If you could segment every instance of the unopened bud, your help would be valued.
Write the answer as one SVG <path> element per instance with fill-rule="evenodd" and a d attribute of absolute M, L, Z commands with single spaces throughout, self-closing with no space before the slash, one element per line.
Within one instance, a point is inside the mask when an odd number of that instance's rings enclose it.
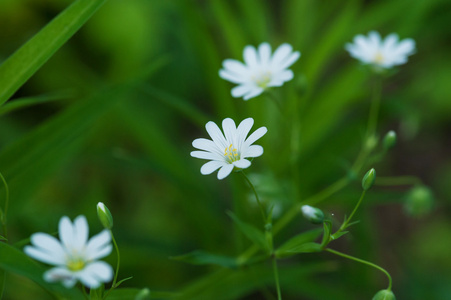
<path fill-rule="evenodd" d="M 100 201 L 97 205 L 97 214 L 100 221 L 106 230 L 107 229 L 111 229 L 113 226 L 113 218 L 108 208 L 101 202 Z"/>
<path fill-rule="evenodd" d="M 309 221 L 314 224 L 321 224 L 324 220 L 324 214 L 320 209 L 307 205 L 303 205 L 301 208 L 302 213 L 305 218 Z"/>
<path fill-rule="evenodd" d="M 397 138 L 397 136 L 395 132 L 393 131 L 389 131 L 385 136 L 383 140 L 383 146 L 385 150 L 388 150 L 395 146 Z"/>
<path fill-rule="evenodd" d="M 375 294 L 375 296 L 371 299 L 374 300 L 396 300 L 396 298 L 392 291 L 386 290 L 382 290 Z"/>
<path fill-rule="evenodd" d="M 412 188 L 408 194 L 405 202 L 404 207 L 405 211 L 410 215 L 416 217 L 420 217 L 425 215 L 431 211 L 434 202 L 434 198 L 432 192 L 428 187 L 424 186 L 417 186 Z"/>
<path fill-rule="evenodd" d="M 362 188 L 366 191 L 370 189 L 373 185 L 375 181 L 376 177 L 376 172 L 374 168 L 372 168 L 366 173 L 362 180 Z"/>

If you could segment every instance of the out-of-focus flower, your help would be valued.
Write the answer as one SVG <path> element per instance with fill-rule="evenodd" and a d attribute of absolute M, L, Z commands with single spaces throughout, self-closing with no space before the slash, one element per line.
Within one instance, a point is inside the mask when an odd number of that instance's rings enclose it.
<path fill-rule="evenodd" d="M 192 146 L 203 151 L 192 151 L 191 156 L 202 159 L 212 160 L 201 166 L 201 173 L 204 175 L 210 174 L 219 169 L 219 171 L 217 175 L 218 179 L 222 179 L 229 175 L 234 168 L 239 169 L 244 169 L 249 167 L 252 163 L 245 158 L 257 157 L 263 155 L 263 147 L 256 145 L 251 145 L 257 140 L 263 136 L 267 131 L 267 127 L 260 127 L 248 137 L 247 136 L 253 125 L 254 121 L 251 117 L 242 121 L 237 128 L 234 121 L 229 118 L 225 118 L 222 123 L 224 134 L 215 123 L 211 121 L 206 124 L 206 129 L 212 140 L 201 138 L 193 140 Z"/>
<path fill-rule="evenodd" d="M 415 43 L 413 39 L 406 39 L 399 41 L 398 35 L 394 33 L 390 34 L 383 41 L 377 31 L 371 31 L 368 36 L 358 35 L 354 37 L 353 43 L 348 43 L 345 47 L 351 56 L 359 60 L 365 64 L 369 64 L 384 69 L 403 64 L 407 62 L 407 57 L 415 53 Z"/>
<path fill-rule="evenodd" d="M 293 63 L 297 61 L 300 56 L 300 52 L 293 52 L 292 46 L 286 43 L 279 46 L 271 56 L 271 46 L 267 43 L 261 43 L 257 49 L 249 45 L 244 48 L 243 55 L 245 64 L 239 61 L 232 59 L 226 59 L 223 63 L 223 68 L 219 72 L 219 77 L 239 85 L 231 90 L 232 96 L 236 98 L 243 97 L 244 101 L 259 95 L 268 88 L 273 87 L 282 86 L 284 82 L 291 80 L 293 77 L 293 72 L 288 69 Z"/>
<path fill-rule="evenodd" d="M 301 208 L 302 213 L 305 218 L 310 222 L 314 224 L 321 224 L 324 220 L 324 214 L 320 209 L 307 205 L 303 205 Z"/>
<path fill-rule="evenodd" d="M 60 219 L 59 226 L 59 240 L 49 234 L 41 233 L 36 233 L 31 236 L 31 242 L 33 246 L 26 246 L 23 251 L 31 257 L 45 263 L 56 266 L 44 273 L 44 279 L 49 282 L 57 282 L 61 281 L 65 287 L 70 288 L 74 286 L 78 280 L 84 285 L 90 288 L 95 288 L 99 287 L 101 283 L 110 281 L 113 276 L 113 269 L 109 264 L 97 260 L 110 254 L 112 250 L 111 237 L 109 231 L 105 230 L 88 240 L 89 227 L 85 217 L 81 215 L 76 218 L 72 224 L 69 218 L 65 216 Z"/>

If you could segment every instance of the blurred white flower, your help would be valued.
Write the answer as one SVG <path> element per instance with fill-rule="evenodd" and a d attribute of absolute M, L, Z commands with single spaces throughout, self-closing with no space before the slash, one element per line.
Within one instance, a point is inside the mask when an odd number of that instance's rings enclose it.
<path fill-rule="evenodd" d="M 248 118 L 242 121 L 237 128 L 234 121 L 229 118 L 225 118 L 222 123 L 224 134 L 216 124 L 211 121 L 206 124 L 206 129 L 212 140 L 201 138 L 193 140 L 192 146 L 203 151 L 192 151 L 191 156 L 202 159 L 212 160 L 201 166 L 201 173 L 204 175 L 210 174 L 219 169 L 220 169 L 216 177 L 221 180 L 230 174 L 234 168 L 243 169 L 250 167 L 251 162 L 245 158 L 256 157 L 263 155 L 263 147 L 256 145 L 251 145 L 257 140 L 263 136 L 267 131 L 267 127 L 260 127 L 248 137 L 247 136 L 254 122 L 253 118 Z"/>
<path fill-rule="evenodd" d="M 88 240 L 89 227 L 85 217 L 81 215 L 76 218 L 72 224 L 69 218 L 65 216 L 60 219 L 59 226 L 59 240 L 49 234 L 41 233 L 36 233 L 31 236 L 31 242 L 34 246 L 26 246 L 23 251 L 31 257 L 45 263 L 56 266 L 44 273 L 44 279 L 49 282 L 56 282 L 61 281 L 65 287 L 70 288 L 74 286 L 78 280 L 84 285 L 90 288 L 95 288 L 99 287 L 101 283 L 110 281 L 113 276 L 113 270 L 110 265 L 102 261 L 96 261 L 110 254 L 112 250 L 111 237 L 109 231 L 105 230 Z"/>
<path fill-rule="evenodd" d="M 413 39 L 406 39 L 399 41 L 398 35 L 394 33 L 390 34 L 383 41 L 377 31 L 371 31 L 368 35 L 368 37 L 362 35 L 358 35 L 354 37 L 353 43 L 348 43 L 345 47 L 351 56 L 366 64 L 371 64 L 374 66 L 382 68 L 390 68 L 396 65 L 400 65 L 407 62 L 407 57 L 415 53 L 415 43 Z"/>
<path fill-rule="evenodd" d="M 270 87 L 282 86 L 284 82 L 291 80 L 293 77 L 293 72 L 287 69 L 300 57 L 300 52 L 293 52 L 292 46 L 286 43 L 279 46 L 271 57 L 271 46 L 267 43 L 261 43 L 257 49 L 249 45 L 244 48 L 243 55 L 245 64 L 233 59 L 226 59 L 223 63 L 223 68 L 219 72 L 219 77 L 239 85 L 231 90 L 232 96 L 236 98 L 241 97 L 245 100 L 258 96 L 265 90 Z"/>

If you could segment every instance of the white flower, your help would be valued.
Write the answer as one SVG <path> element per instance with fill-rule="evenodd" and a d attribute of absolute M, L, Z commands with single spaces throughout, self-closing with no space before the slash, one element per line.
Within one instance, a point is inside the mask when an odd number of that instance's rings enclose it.
<path fill-rule="evenodd" d="M 405 39 L 401 41 L 398 41 L 398 35 L 394 33 L 390 34 L 383 41 L 377 31 L 371 31 L 367 37 L 360 35 L 355 36 L 352 44 L 350 43 L 346 44 L 345 48 L 349 52 L 351 56 L 366 64 L 370 64 L 382 68 L 390 68 L 396 65 L 400 65 L 407 62 L 407 56 L 412 55 L 415 51 L 415 42 L 411 39 Z"/>
<path fill-rule="evenodd" d="M 222 123 L 224 135 L 215 123 L 211 121 L 206 124 L 206 129 L 212 140 L 201 138 L 193 140 L 192 146 L 203 151 L 192 151 L 191 156 L 202 159 L 212 160 L 201 166 L 201 173 L 204 175 L 210 174 L 219 169 L 217 176 L 220 180 L 224 178 L 230 174 L 234 168 L 241 169 L 248 168 L 252 163 L 245 158 L 262 156 L 263 152 L 263 147 L 256 145 L 251 145 L 257 140 L 263 136 L 267 131 L 267 127 L 260 127 L 246 139 L 247 136 L 254 122 L 253 118 L 248 118 L 242 121 L 237 128 L 234 121 L 229 118 L 225 118 Z"/>
<path fill-rule="evenodd" d="M 78 279 L 84 285 L 90 288 L 98 288 L 102 282 L 107 282 L 111 280 L 113 276 L 113 270 L 110 265 L 102 261 L 96 261 L 110 254 L 112 250 L 110 231 L 105 230 L 88 240 L 89 227 L 85 217 L 81 215 L 76 218 L 72 224 L 69 218 L 65 216 L 60 219 L 59 226 L 59 240 L 49 234 L 41 233 L 36 233 L 31 236 L 31 242 L 34 246 L 27 246 L 23 249 L 25 253 L 35 259 L 48 264 L 56 266 L 44 273 L 44 279 L 49 282 L 54 282 L 61 281 L 65 287 L 70 288 L 74 286 Z"/>
<path fill-rule="evenodd" d="M 293 77 L 293 72 L 287 69 L 300 57 L 300 52 L 293 52 L 291 45 L 285 43 L 278 47 L 271 57 L 271 46 L 267 43 L 263 43 L 258 46 L 258 51 L 254 47 L 249 45 L 244 48 L 243 55 L 245 64 L 233 59 L 226 59 L 223 63 L 223 68 L 219 72 L 219 76 L 224 79 L 239 85 L 231 90 L 232 96 L 236 98 L 241 97 L 245 100 L 258 96 L 266 89 L 270 87 L 282 86 L 284 82 L 291 80 Z"/>
<path fill-rule="evenodd" d="M 323 222 L 324 220 L 324 214 L 320 209 L 307 205 L 303 205 L 301 208 L 302 213 L 305 218 L 314 224 L 319 224 Z"/>

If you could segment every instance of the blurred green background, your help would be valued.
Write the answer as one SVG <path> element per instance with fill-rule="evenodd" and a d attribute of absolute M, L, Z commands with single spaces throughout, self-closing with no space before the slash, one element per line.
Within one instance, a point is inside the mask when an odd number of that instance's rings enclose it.
<path fill-rule="evenodd" d="M 451 117 L 451 51 L 450 2 L 446 0 L 319 1 L 315 0 L 210 0 L 109 0 L 77 34 L 64 46 L 13 96 L 12 103 L 20 98 L 28 98 L 41 104 L 10 111 L 0 110 L 0 169 L 10 185 L 9 235 L 11 244 L 27 238 L 34 232 L 55 232 L 60 216 L 87 215 L 93 235 L 102 229 L 97 219 L 95 207 L 100 200 L 108 206 L 114 217 L 114 230 L 122 255 L 120 278 L 134 276 L 123 287 L 147 287 L 151 290 L 176 291 L 194 291 L 191 299 L 272 299 L 264 295 L 275 290 L 270 265 L 266 263 L 227 273 L 215 266 L 192 266 L 168 258 L 198 249 L 225 255 L 238 255 L 250 245 L 236 230 L 225 211 L 234 210 L 246 220 L 258 220 L 259 212 L 242 177 L 235 175 L 219 182 L 214 175 L 202 176 L 199 171 L 203 161 L 190 157 L 192 139 L 208 136 L 203 126 L 209 119 L 219 124 L 227 116 L 239 121 L 247 117 L 255 118 L 255 128 L 266 125 L 269 133 L 259 141 L 266 153 L 255 161 L 249 170 L 263 199 L 277 204 L 276 219 L 294 203 L 314 194 L 346 175 L 360 148 L 367 120 L 371 90 L 371 74 L 348 55 L 343 46 L 357 34 L 377 30 L 384 36 L 395 31 L 402 38 L 412 37 L 417 43 L 417 53 L 391 77 L 385 79 L 378 132 L 381 137 L 390 129 L 398 133 L 398 144 L 382 161 L 374 165 L 379 176 L 414 175 L 430 188 L 435 199 L 432 212 L 420 206 L 421 218 L 406 213 L 405 207 L 411 185 L 377 186 L 371 190 L 356 218 L 362 222 L 352 228 L 351 234 L 332 244 L 333 248 L 376 263 L 387 269 L 395 279 L 393 289 L 398 299 L 450 299 L 451 291 L 451 183 Z M 377 291 L 386 287 L 386 279 L 379 271 L 324 253 L 299 255 L 279 262 L 283 299 L 370 299 Z M 286 108 L 281 115 L 266 94 L 246 102 L 230 97 L 231 84 L 219 78 L 218 73 L 224 58 L 242 59 L 242 49 L 248 44 L 256 46 L 266 40 L 274 48 L 288 42 L 303 55 L 292 67 L 295 78 L 274 92 Z M 8 57 L 71 2 L 66 0 L 0 0 L 0 63 Z M 339 223 L 359 198 L 362 172 L 352 183 L 319 206 Z M 49 299 L 49 295 L 33 282 L 21 276 L 8 274 L 4 299 Z M 295 118 L 301 121 L 299 158 L 295 166 L 299 178 L 293 178 L 286 156 L 291 140 L 283 122 Z M 296 234 L 313 227 L 300 215 L 275 238 L 276 246 Z M 114 266 L 115 256 L 106 258 Z M 208 277 L 210 284 L 201 283 Z"/>

